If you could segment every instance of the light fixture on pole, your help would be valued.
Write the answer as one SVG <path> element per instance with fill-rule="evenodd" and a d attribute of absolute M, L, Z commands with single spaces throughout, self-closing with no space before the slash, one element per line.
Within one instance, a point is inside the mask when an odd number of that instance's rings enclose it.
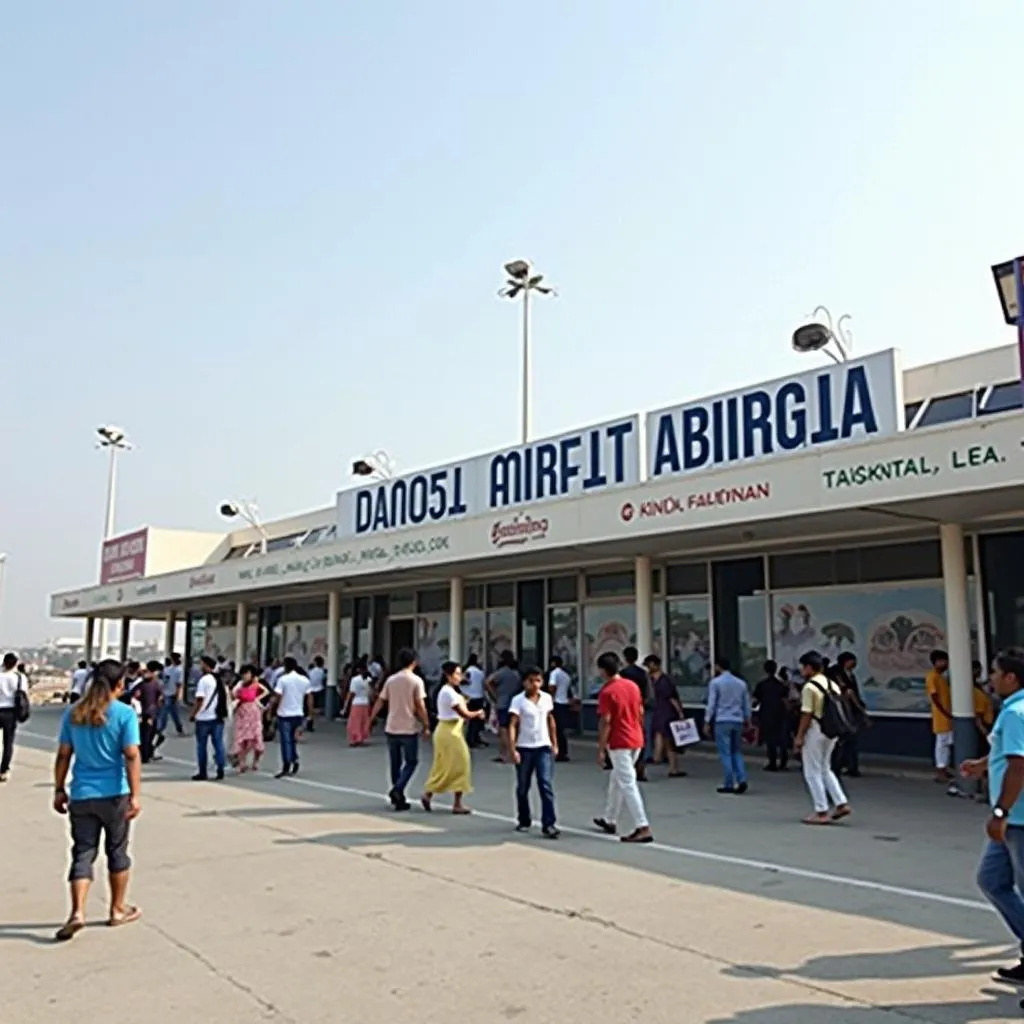
<path fill-rule="evenodd" d="M 394 461 L 386 451 L 381 449 L 353 461 L 351 470 L 353 475 L 368 478 L 372 480 L 386 480 L 394 477 L 396 466 Z"/>
<path fill-rule="evenodd" d="M 224 502 L 219 507 L 219 511 L 222 516 L 229 519 L 239 517 L 244 520 L 259 533 L 261 539 L 260 544 L 261 554 L 267 554 L 268 535 L 266 530 L 259 518 L 257 505 L 253 502 L 246 499 L 234 502 Z"/>
<path fill-rule="evenodd" d="M 849 314 L 843 314 L 834 322 L 830 310 L 823 306 L 819 306 L 812 312 L 810 321 L 797 328 L 792 335 L 792 348 L 799 353 L 822 351 L 835 363 L 840 364 L 848 361 L 853 347 L 853 335 L 848 325 L 852 318 Z"/>
<path fill-rule="evenodd" d="M 116 492 L 117 478 L 117 459 L 120 452 L 130 450 L 132 446 L 122 428 L 111 425 L 105 425 L 97 428 L 98 441 L 96 447 L 109 450 L 109 461 L 104 532 L 103 537 L 104 541 L 113 536 L 115 529 Z M 101 659 L 107 657 L 108 629 L 108 622 L 106 618 L 100 618 L 99 645 Z"/>
<path fill-rule="evenodd" d="M 531 377 L 530 292 L 536 292 L 542 295 L 557 295 L 556 291 L 551 287 L 543 284 L 543 275 L 534 273 L 533 268 L 529 261 L 520 259 L 506 263 L 504 267 L 507 277 L 505 285 L 499 290 L 498 295 L 511 300 L 522 299 L 522 389 L 521 438 L 523 445 L 529 441 L 531 425 Z"/>
<path fill-rule="evenodd" d="M 1021 377 L 1024 384 L 1024 255 L 992 267 L 993 274 L 1001 303 L 1004 319 L 1007 324 L 1016 326 L 1017 330 Z"/>

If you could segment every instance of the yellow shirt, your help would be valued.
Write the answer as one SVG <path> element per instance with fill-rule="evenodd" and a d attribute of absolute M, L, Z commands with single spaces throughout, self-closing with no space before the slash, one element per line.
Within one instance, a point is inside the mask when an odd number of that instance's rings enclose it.
<path fill-rule="evenodd" d="M 943 673 L 933 668 L 928 673 L 926 677 L 926 687 L 929 698 L 937 697 L 946 712 L 941 711 L 931 702 L 932 725 L 933 733 L 937 735 L 953 731 L 953 723 L 950 714 L 945 713 L 951 711 L 951 697 L 949 681 Z"/>
<path fill-rule="evenodd" d="M 991 730 L 994 720 L 994 710 L 992 701 L 987 692 L 977 686 L 973 686 L 973 699 L 974 713 L 976 718 L 980 717 L 986 728 Z"/>
<path fill-rule="evenodd" d="M 801 693 L 801 713 L 810 715 L 819 722 L 824 710 L 825 696 L 819 686 L 836 697 L 841 696 L 841 688 L 833 681 L 820 674 L 813 677 L 804 684 Z"/>

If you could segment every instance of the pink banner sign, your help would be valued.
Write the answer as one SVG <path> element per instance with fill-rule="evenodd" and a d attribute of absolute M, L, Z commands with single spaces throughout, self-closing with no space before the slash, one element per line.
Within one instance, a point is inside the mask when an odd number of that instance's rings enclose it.
<path fill-rule="evenodd" d="M 148 530 L 144 529 L 105 541 L 102 548 L 101 576 L 100 583 L 105 584 L 122 582 L 143 577 L 145 572 Z"/>

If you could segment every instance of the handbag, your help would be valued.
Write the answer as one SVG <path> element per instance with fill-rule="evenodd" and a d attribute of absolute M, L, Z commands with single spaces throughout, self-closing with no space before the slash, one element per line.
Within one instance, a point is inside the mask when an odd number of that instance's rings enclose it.
<path fill-rule="evenodd" d="M 16 723 L 23 724 L 29 720 L 31 713 L 31 704 L 28 693 L 23 687 L 23 678 L 19 675 L 17 687 L 14 694 L 14 708 Z"/>

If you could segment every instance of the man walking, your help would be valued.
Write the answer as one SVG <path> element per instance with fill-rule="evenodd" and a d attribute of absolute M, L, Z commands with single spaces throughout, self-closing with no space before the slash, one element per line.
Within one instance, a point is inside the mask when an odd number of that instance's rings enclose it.
<path fill-rule="evenodd" d="M 480 667 L 476 653 L 470 653 L 463 671 L 464 681 L 460 689 L 467 701 L 467 710 L 473 712 L 485 709 L 484 672 Z M 478 748 L 486 745 L 480 737 L 485 724 L 484 719 L 475 717 L 469 720 L 467 727 L 467 743 L 470 748 Z"/>
<path fill-rule="evenodd" d="M 559 751 L 553 698 L 542 690 L 543 675 L 539 667 L 528 671 L 524 679 L 524 691 L 513 698 L 510 707 L 510 741 L 516 770 L 517 832 L 527 832 L 531 827 L 530 790 L 533 775 L 536 774 L 542 809 L 541 814 L 542 834 L 549 839 L 557 839 L 560 833 L 557 828 L 553 784 L 553 762 Z"/>
<path fill-rule="evenodd" d="M 932 728 L 934 739 L 935 782 L 948 783 L 954 778 L 950 768 L 953 749 L 953 719 L 951 709 L 951 695 L 948 677 L 949 661 L 948 654 L 942 650 L 933 650 L 930 655 L 931 668 L 926 677 L 926 688 L 931 707 Z"/>
<path fill-rule="evenodd" d="M 854 729 L 839 739 L 833 758 L 833 769 L 837 774 L 845 774 L 851 778 L 860 777 L 858 731 L 867 721 L 867 709 L 861 696 L 855 672 L 857 665 L 856 655 L 849 651 L 839 654 L 833 673 L 832 678 L 840 688 L 850 723 Z"/>
<path fill-rule="evenodd" d="M 307 728 L 309 732 L 315 731 L 315 720 L 317 713 L 323 713 L 326 677 L 325 663 L 323 657 L 318 655 L 313 660 L 308 672 L 309 687 L 312 700 L 312 711 L 307 721 Z"/>
<path fill-rule="evenodd" d="M 965 761 L 959 769 L 964 777 L 980 779 L 988 773 L 991 813 L 986 826 L 987 841 L 977 873 L 978 886 L 1022 946 L 1022 959 L 1016 966 L 997 970 L 997 980 L 1024 985 L 1024 649 L 1012 648 L 998 654 L 993 663 L 991 683 L 996 694 L 1002 701 L 1002 707 L 992 730 L 990 751 L 987 757 Z"/>
<path fill-rule="evenodd" d="M 705 717 L 705 734 L 709 739 L 714 738 L 723 769 L 724 776 L 723 785 L 716 790 L 722 794 L 744 794 L 748 788 L 747 772 L 742 752 L 743 731 L 750 723 L 752 713 L 750 695 L 746 682 L 732 673 L 728 659 L 719 656 L 715 664 L 715 676 L 710 682 Z"/>
<path fill-rule="evenodd" d="M 178 735 L 182 735 L 184 731 L 179 711 L 179 705 L 183 698 L 183 672 L 182 659 L 180 653 L 172 653 L 166 664 L 161 677 L 162 696 L 157 723 L 157 733 L 156 748 L 165 741 L 165 733 L 169 718 L 173 721 Z"/>
<path fill-rule="evenodd" d="M 515 657 L 511 650 L 503 650 L 499 656 L 499 667 L 487 681 L 486 688 L 495 707 L 498 723 L 499 755 L 493 759 L 497 762 L 512 763 L 512 753 L 509 742 L 509 708 L 513 697 L 522 690 L 522 680 Z"/>
<path fill-rule="evenodd" d="M 142 680 L 135 690 L 140 707 L 139 725 L 140 729 L 140 752 L 142 763 L 146 764 L 160 759 L 155 753 L 155 743 L 158 716 L 160 707 L 162 686 L 160 678 L 163 666 L 158 660 L 150 660 L 146 665 L 142 673 Z"/>
<path fill-rule="evenodd" d="M 637 767 L 637 780 L 646 783 L 646 764 L 653 760 L 653 696 L 651 683 L 647 671 L 638 664 L 639 652 L 635 646 L 628 646 L 623 649 L 623 657 L 626 663 L 621 671 L 621 675 L 635 684 L 640 692 L 644 709 L 643 727 L 644 731 L 644 750 Z"/>
<path fill-rule="evenodd" d="M 633 831 L 621 837 L 621 842 L 647 844 L 654 840 L 637 780 L 636 765 L 643 753 L 644 741 L 643 726 L 644 710 L 642 697 L 636 684 L 619 674 L 619 657 L 613 652 L 607 652 L 598 657 L 597 666 L 604 682 L 598 697 L 598 712 L 600 717 L 597 758 L 599 766 L 604 767 L 606 754 L 612 764 L 604 816 L 593 820 L 595 825 L 608 835 L 616 834 L 623 805 L 627 807 L 633 820 Z"/>
<path fill-rule="evenodd" d="M 547 689 L 553 700 L 553 711 L 557 734 L 556 760 L 560 762 L 569 762 L 568 732 L 572 725 L 573 715 L 573 679 L 564 667 L 562 658 L 556 655 L 551 657 Z"/>
<path fill-rule="evenodd" d="M 0 670 L 0 734 L 2 734 L 2 753 L 0 753 L 0 782 L 7 782 L 13 755 L 18 720 L 18 691 L 26 691 L 23 675 L 17 671 L 17 655 L 9 653 L 4 656 L 2 672 Z"/>
<path fill-rule="evenodd" d="M 275 779 L 297 774 L 299 770 L 296 736 L 304 720 L 312 716 L 313 706 L 309 678 L 299 670 L 295 657 L 287 656 L 283 662 L 283 672 L 278 678 L 274 686 L 276 715 L 282 762 L 282 766 Z"/>
<path fill-rule="evenodd" d="M 426 740 L 431 736 L 424 683 L 416 672 L 418 657 L 414 650 L 406 648 L 398 652 L 398 663 L 402 668 L 386 679 L 372 712 L 370 722 L 370 727 L 387 704 L 387 715 L 385 728 L 389 757 L 390 776 L 392 787 L 388 795 L 395 811 L 409 811 L 410 805 L 406 798 L 406 790 L 414 775 L 418 764 L 419 738 L 421 731 Z"/>
<path fill-rule="evenodd" d="M 755 687 L 753 697 L 757 704 L 760 733 L 767 750 L 767 763 L 764 769 L 771 772 L 785 771 L 788 763 L 790 742 L 789 727 L 789 684 L 779 679 L 777 662 L 769 660 L 764 663 L 765 676 Z"/>
<path fill-rule="evenodd" d="M 69 695 L 69 703 L 75 703 L 82 696 L 86 687 L 89 677 L 89 670 L 88 663 L 84 660 L 80 660 L 76 668 L 72 674 Z"/>

